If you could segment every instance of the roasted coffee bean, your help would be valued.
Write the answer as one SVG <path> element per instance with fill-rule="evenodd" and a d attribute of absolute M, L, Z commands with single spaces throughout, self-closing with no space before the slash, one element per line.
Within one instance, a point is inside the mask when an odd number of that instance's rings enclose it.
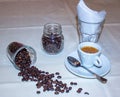
<path fill-rule="evenodd" d="M 77 93 L 82 93 L 80 92 L 84 89 L 81 88 L 78 88 Z"/>
<path fill-rule="evenodd" d="M 57 75 L 60 75 L 60 73 L 58 72 L 54 73 Z"/>
<path fill-rule="evenodd" d="M 83 93 L 89 95 L 89 93 L 87 92 Z"/>
<path fill-rule="evenodd" d="M 42 87 L 42 83 L 41 82 L 37 82 L 36 86 L 37 88 L 41 88 Z"/>
<path fill-rule="evenodd" d="M 70 85 L 77 85 L 77 82 L 70 82 Z"/>
<path fill-rule="evenodd" d="M 63 78 L 61 76 L 57 76 L 58 80 L 59 79 Z"/>
<path fill-rule="evenodd" d="M 77 81 L 76 83 L 75 81 L 73 85 L 77 85 Z"/>
<path fill-rule="evenodd" d="M 66 93 L 69 93 L 70 90 L 68 89 L 66 89 Z"/>
<path fill-rule="evenodd" d="M 69 90 L 72 90 L 72 87 L 69 87 Z"/>
<path fill-rule="evenodd" d="M 35 93 L 39 94 L 42 92 L 38 91 Z"/>
<path fill-rule="evenodd" d="M 58 95 L 60 93 L 57 91 L 55 91 L 54 94 Z"/>
<path fill-rule="evenodd" d="M 75 83 L 71 82 L 70 81 L 70 85 L 73 85 Z"/>

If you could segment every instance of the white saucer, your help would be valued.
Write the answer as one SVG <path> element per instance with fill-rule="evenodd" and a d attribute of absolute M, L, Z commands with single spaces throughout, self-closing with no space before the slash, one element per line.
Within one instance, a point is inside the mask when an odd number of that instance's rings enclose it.
<path fill-rule="evenodd" d="M 108 72 L 109 74 L 109 72 L 111 68 L 110 62 L 109 61 L 107 57 L 102 54 L 100 57 L 100 58 L 102 61 L 102 67 L 100 68 L 98 68 L 94 66 L 90 68 L 89 69 L 101 76 L 105 76 Z M 65 65 L 68 70 L 72 73 L 78 76 L 86 78 L 94 78 L 96 77 L 81 67 L 75 67 L 71 66 L 67 60 L 67 57 L 65 60 Z M 79 60 L 79 58 L 77 52 L 78 51 L 75 51 L 71 53 L 67 56 L 72 56 Z"/>

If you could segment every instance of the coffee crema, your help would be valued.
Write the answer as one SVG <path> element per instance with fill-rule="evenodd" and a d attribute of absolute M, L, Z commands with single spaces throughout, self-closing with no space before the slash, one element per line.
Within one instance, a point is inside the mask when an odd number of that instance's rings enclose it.
<path fill-rule="evenodd" d="M 96 47 L 89 46 L 85 46 L 81 48 L 81 50 L 87 53 L 94 53 L 98 52 L 98 49 L 94 48 Z"/>

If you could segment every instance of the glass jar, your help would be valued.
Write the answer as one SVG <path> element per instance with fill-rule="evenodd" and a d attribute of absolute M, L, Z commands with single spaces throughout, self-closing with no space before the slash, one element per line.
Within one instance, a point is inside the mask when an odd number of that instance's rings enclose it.
<path fill-rule="evenodd" d="M 7 55 L 9 59 L 13 64 L 15 68 L 21 70 L 31 66 L 32 65 L 36 62 L 36 54 L 35 50 L 31 47 L 18 42 L 13 42 L 9 44 L 7 48 Z"/>
<path fill-rule="evenodd" d="M 47 23 L 49 24 L 45 24 L 44 27 L 43 33 L 42 40 L 43 49 L 49 54 L 57 54 L 61 52 L 63 50 L 64 46 L 64 37 L 62 33 L 62 29 L 60 24 L 56 23 Z"/>

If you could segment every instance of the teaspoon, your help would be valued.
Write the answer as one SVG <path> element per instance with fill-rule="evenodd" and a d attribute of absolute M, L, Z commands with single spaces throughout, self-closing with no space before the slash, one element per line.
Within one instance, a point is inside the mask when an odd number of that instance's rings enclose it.
<path fill-rule="evenodd" d="M 97 78 L 100 82 L 105 83 L 107 82 L 107 79 L 103 78 L 105 77 L 100 76 L 86 67 L 82 65 L 81 64 L 76 58 L 69 56 L 68 55 L 67 59 L 70 64 L 75 67 L 82 67 L 83 68 L 92 74 L 96 77 L 96 80 Z"/>

